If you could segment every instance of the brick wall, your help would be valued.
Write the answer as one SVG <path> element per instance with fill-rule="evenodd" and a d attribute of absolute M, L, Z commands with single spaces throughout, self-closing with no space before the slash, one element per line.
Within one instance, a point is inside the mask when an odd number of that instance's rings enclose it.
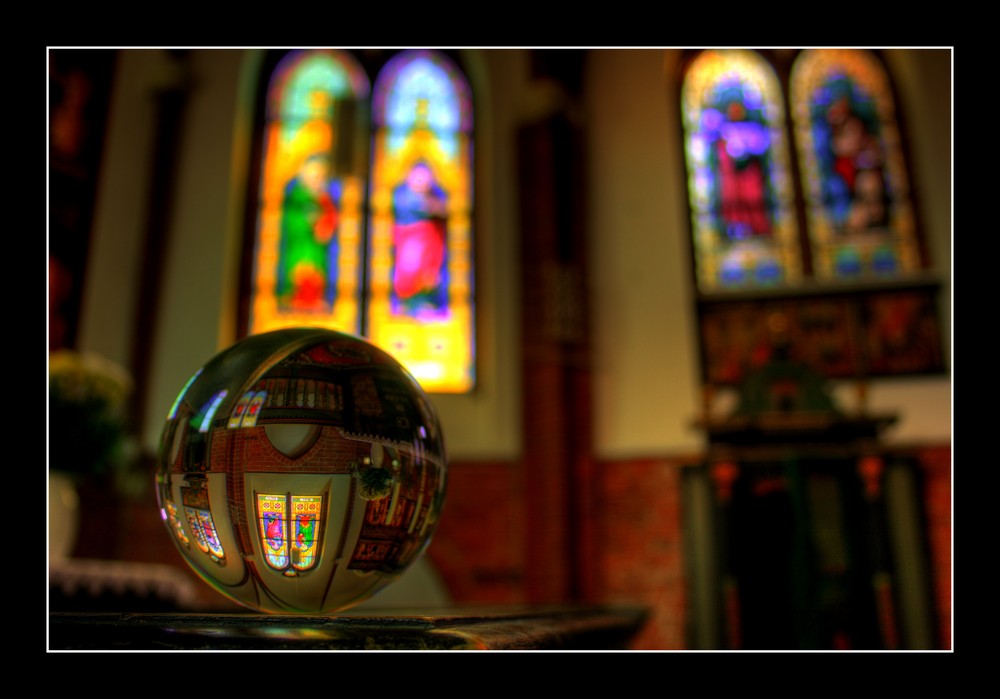
<path fill-rule="evenodd" d="M 589 547 L 596 571 L 591 571 L 594 588 L 586 601 L 643 605 L 650 609 L 649 621 L 635 641 L 634 649 L 684 649 L 684 585 L 681 532 L 680 473 L 678 464 L 656 459 L 596 463 L 592 490 L 594 517 L 588 528 L 594 540 L 586 542 L 577 537 L 570 545 Z M 518 463 L 455 463 L 450 466 L 448 492 L 442 517 L 428 552 L 456 603 L 529 603 L 534 601 L 525 584 L 534 517 L 525 505 L 521 467 Z M 560 578 L 566 572 L 557 570 L 569 556 L 534 562 L 544 569 L 532 571 L 535 578 Z"/>
<path fill-rule="evenodd" d="M 598 486 L 595 505 L 596 550 L 600 575 L 599 598 L 607 602 L 637 603 L 649 607 L 650 619 L 634 642 L 634 649 L 683 649 L 685 645 L 685 587 L 683 563 L 679 464 L 657 459 L 640 459 L 600 463 L 596 471 Z"/>
<path fill-rule="evenodd" d="M 519 470 L 515 464 L 500 462 L 474 463 L 454 463 L 449 466 L 447 492 L 441 516 L 427 554 L 440 573 L 452 597 L 456 602 L 489 604 L 520 603 L 525 601 L 525 510 Z"/>

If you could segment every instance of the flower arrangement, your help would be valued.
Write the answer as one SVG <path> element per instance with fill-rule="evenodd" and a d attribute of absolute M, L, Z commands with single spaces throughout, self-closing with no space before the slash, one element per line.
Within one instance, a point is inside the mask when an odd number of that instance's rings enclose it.
<path fill-rule="evenodd" d="M 99 355 L 68 350 L 57 350 L 49 354 L 49 469 L 75 476 L 114 476 L 125 464 L 127 434 L 126 405 L 133 388 L 132 378 L 125 368 Z"/>
<path fill-rule="evenodd" d="M 369 501 L 382 499 L 391 493 L 394 479 L 393 473 L 389 469 L 371 465 L 358 470 L 359 484 L 359 493 L 364 500 Z"/>

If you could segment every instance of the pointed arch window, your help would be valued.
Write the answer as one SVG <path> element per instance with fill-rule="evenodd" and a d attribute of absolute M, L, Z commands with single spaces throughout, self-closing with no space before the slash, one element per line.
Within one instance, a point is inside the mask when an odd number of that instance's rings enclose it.
<path fill-rule="evenodd" d="M 749 370 L 767 361 L 774 341 L 791 342 L 797 356 L 833 378 L 941 373 L 944 365 L 937 307 L 938 282 L 927 273 L 929 264 L 918 223 L 893 85 L 887 68 L 876 51 L 858 48 L 761 51 L 746 49 L 706 49 L 688 52 L 681 72 L 680 97 L 691 228 L 691 247 L 701 344 L 703 379 L 710 384 L 738 384 Z"/>
<path fill-rule="evenodd" d="M 473 104 L 471 87 L 458 63 L 441 50 L 404 50 L 377 61 L 371 55 L 331 49 L 290 50 L 265 71 L 263 120 L 258 137 L 259 165 L 254 176 L 252 231 L 247 244 L 252 260 L 245 268 L 241 330 L 247 335 L 295 325 L 319 325 L 364 336 L 396 357 L 429 392 L 468 392 L 475 386 L 475 284 L 473 242 Z"/>

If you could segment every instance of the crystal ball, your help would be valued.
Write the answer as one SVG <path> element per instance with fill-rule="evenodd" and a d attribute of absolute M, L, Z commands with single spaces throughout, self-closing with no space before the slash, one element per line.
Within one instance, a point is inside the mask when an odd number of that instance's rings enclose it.
<path fill-rule="evenodd" d="M 249 336 L 213 357 L 183 387 L 170 410 L 160 440 L 155 487 L 161 516 L 175 546 L 197 575 L 225 596 L 248 608 L 267 613 L 332 613 L 358 605 L 397 579 L 426 550 L 440 515 L 446 489 L 447 467 L 442 430 L 433 405 L 412 375 L 386 352 L 358 337 L 326 329 L 297 327 Z"/>

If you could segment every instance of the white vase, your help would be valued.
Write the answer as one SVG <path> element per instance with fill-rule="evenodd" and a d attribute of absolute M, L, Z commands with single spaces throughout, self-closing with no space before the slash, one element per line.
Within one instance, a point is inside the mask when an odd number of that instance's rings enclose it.
<path fill-rule="evenodd" d="M 79 530 L 79 498 L 75 481 L 68 475 L 56 472 L 49 472 L 49 561 L 69 558 L 74 550 Z"/>

